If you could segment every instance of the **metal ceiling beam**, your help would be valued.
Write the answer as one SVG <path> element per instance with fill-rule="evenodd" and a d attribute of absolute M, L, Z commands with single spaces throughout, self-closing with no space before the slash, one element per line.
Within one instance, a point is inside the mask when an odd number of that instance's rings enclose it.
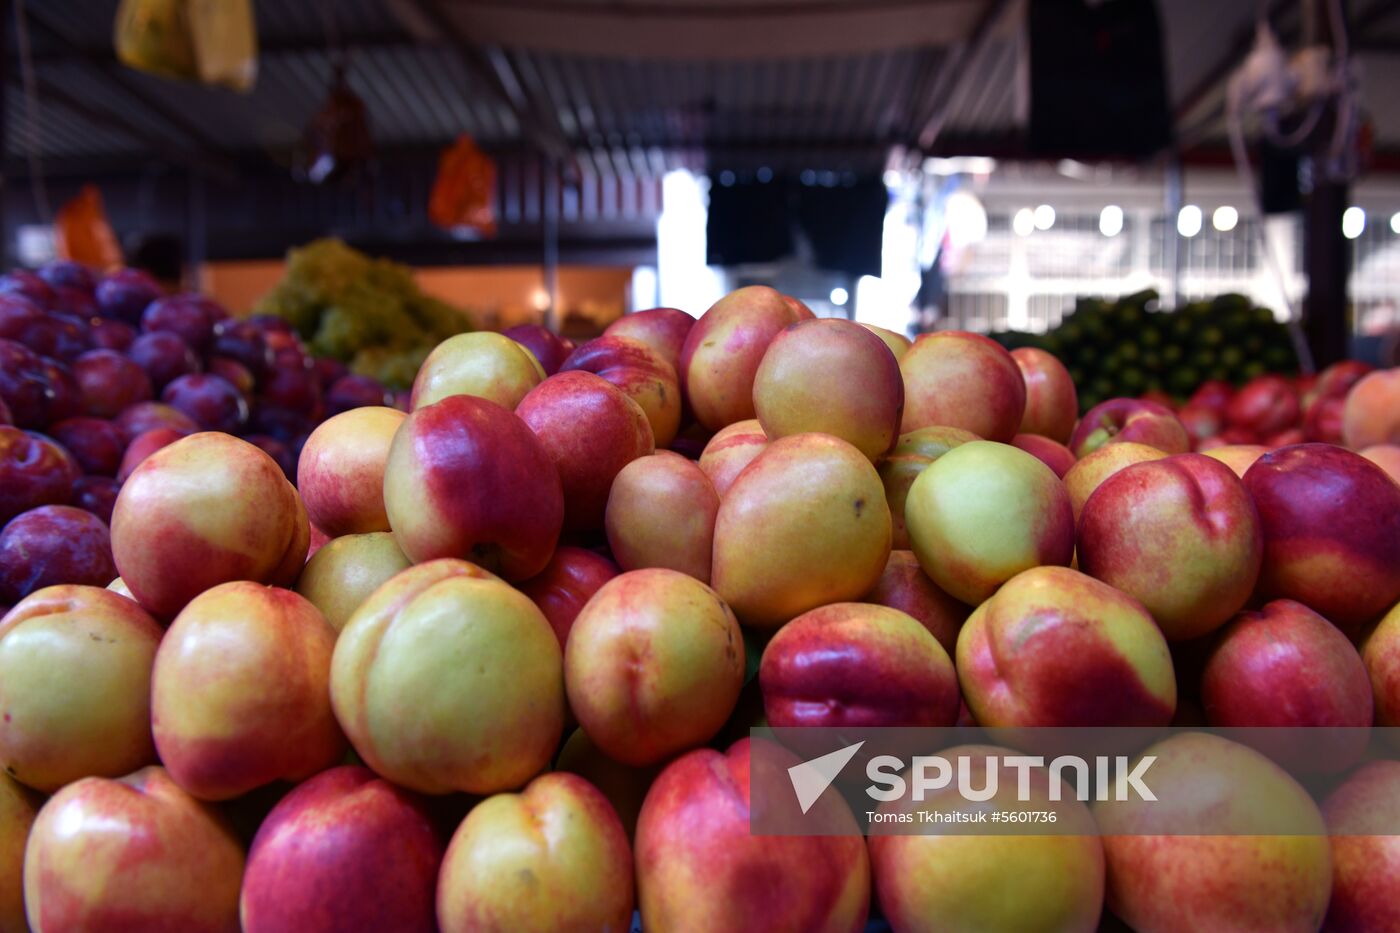
<path fill-rule="evenodd" d="M 541 103 L 527 91 L 507 53 L 498 47 L 477 45 L 458 27 L 439 0 L 409 0 L 412 6 L 455 51 L 462 62 L 512 113 L 523 132 L 543 153 L 553 158 L 568 161 L 572 159 L 572 148 L 554 118 Z"/>
<path fill-rule="evenodd" d="M 935 144 L 957 105 L 968 91 L 978 63 L 985 52 L 995 26 L 1017 0 L 988 0 L 966 38 L 949 52 L 930 87 L 916 91 L 912 106 L 916 113 L 922 113 L 925 102 L 930 102 L 933 108 L 922 121 L 916 119 L 911 124 L 909 136 L 920 149 L 927 151 Z"/>
<path fill-rule="evenodd" d="M 709 2 L 679 2 L 675 0 L 662 4 L 629 4 L 614 0 L 494 0 L 474 0 L 478 5 L 543 14 L 565 14 L 595 16 L 630 14 L 652 19 L 716 19 L 735 20 L 780 17 L 806 17 L 817 15 L 867 13 L 872 11 L 910 9 L 915 12 L 927 12 L 928 7 L 941 4 L 952 5 L 960 0 L 823 0 L 819 2 L 794 3 L 789 0 L 772 0 L 739 4 L 724 4 Z"/>
<path fill-rule="evenodd" d="M 75 97 L 54 83 L 42 78 L 36 78 L 36 91 L 45 106 L 52 105 L 64 110 L 94 126 L 118 133 L 139 144 L 147 143 L 147 134 L 115 113 L 97 108 Z M 14 115 L 17 127 L 24 127 L 26 118 L 23 113 Z"/>
<path fill-rule="evenodd" d="M 392 49 L 421 48 L 427 45 L 445 45 L 447 42 L 423 42 L 409 36 L 392 33 L 373 33 L 369 34 L 353 34 L 342 38 L 338 46 L 353 55 L 356 51 L 368 51 Z M 97 48 L 70 44 L 65 49 L 36 52 L 32 57 L 36 67 L 75 62 L 96 65 L 112 61 L 113 54 L 110 46 Z M 329 54 L 330 50 L 324 38 L 319 36 L 258 40 L 258 57 L 272 57 L 306 55 L 313 53 Z"/>
<path fill-rule="evenodd" d="M 134 75 L 114 58 L 110 57 L 93 63 L 108 80 L 178 133 L 197 162 L 221 175 L 237 175 L 238 167 L 204 131 L 171 105 L 150 94 L 135 81 Z M 41 12 L 42 7 L 34 6 L 27 9 L 30 26 L 49 41 L 62 47 L 78 51 L 78 47 Z M 148 142 L 144 133 L 137 138 Z"/>
<path fill-rule="evenodd" d="M 824 138 L 802 143 L 778 140 L 716 141 L 708 151 L 709 156 L 742 158 L 757 168 L 763 158 L 782 159 L 785 172 L 804 158 L 819 162 L 825 159 L 873 165 L 878 164 L 887 144 L 883 141 Z M 150 158 L 132 153 L 102 156 L 46 156 L 42 163 L 47 178 L 79 181 L 96 177 L 140 177 L 149 165 Z M 972 155 L 1014 160 L 1027 157 L 1026 139 L 1022 133 L 946 134 L 941 137 L 937 150 L 945 156 Z M 700 145 L 672 143 L 655 139 L 645 142 L 650 176 L 660 176 L 672 165 L 703 166 L 707 152 Z M 416 160 L 415 172 L 433 164 L 442 147 L 440 141 L 380 149 L 378 156 L 384 164 Z M 1185 165 L 1229 169 L 1233 164 L 1229 150 L 1218 145 L 1203 145 L 1182 154 Z M 1374 153 L 1370 172 L 1400 177 L 1400 148 L 1383 148 Z M 27 178 L 28 168 L 23 156 L 15 155 L 0 160 L 0 174 L 7 183 L 20 184 Z M 484 146 L 488 153 L 502 160 L 535 153 L 533 146 Z M 270 162 L 254 172 L 244 172 L 244 184 L 282 175 Z M 233 157 L 251 162 L 263 155 L 258 149 L 231 151 Z M 1051 153 L 1050 158 L 1084 158 L 1084 152 Z M 580 150 L 580 160 L 590 161 L 589 151 Z"/>

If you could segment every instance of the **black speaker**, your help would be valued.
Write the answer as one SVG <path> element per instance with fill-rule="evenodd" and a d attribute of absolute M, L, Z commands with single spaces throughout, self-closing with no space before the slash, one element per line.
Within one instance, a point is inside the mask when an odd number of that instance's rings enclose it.
<path fill-rule="evenodd" d="M 780 178 L 762 182 L 751 179 L 726 178 L 727 185 L 713 175 L 709 196 L 707 232 L 707 264 L 721 266 L 773 262 L 791 254 L 794 248 L 792 228 L 795 219 L 790 188 L 785 179 Z"/>
<path fill-rule="evenodd" d="M 889 191 L 879 177 L 862 177 L 829 187 L 805 186 L 799 189 L 799 219 L 801 228 L 812 244 L 815 264 L 820 269 L 841 272 L 853 277 L 881 275 L 884 218 L 888 208 Z"/>
<path fill-rule="evenodd" d="M 1155 154 L 1171 142 L 1172 122 L 1165 72 L 1161 26 L 1155 0 L 1030 0 L 1028 12 L 1030 55 L 1030 118 L 1028 146 L 1034 154 L 1048 156 L 1103 157 L 1137 157 Z"/>
<path fill-rule="evenodd" d="M 797 246 L 795 234 L 798 230 L 810 243 L 816 268 L 857 276 L 881 274 L 883 227 L 889 197 L 887 188 L 878 176 L 849 176 L 837 178 L 835 173 L 823 173 L 836 180 L 826 184 L 804 183 L 786 176 L 771 177 L 765 183 L 735 175 L 711 182 L 707 232 L 707 262 L 712 265 L 735 265 L 772 262 L 793 254 Z"/>

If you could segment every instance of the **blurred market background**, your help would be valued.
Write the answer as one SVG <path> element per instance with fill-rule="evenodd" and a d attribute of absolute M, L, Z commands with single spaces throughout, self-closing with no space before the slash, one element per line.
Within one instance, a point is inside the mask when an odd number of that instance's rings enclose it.
<path fill-rule="evenodd" d="M 1393 362 L 1400 276 L 1400 67 L 1400 3 L 1383 0 L 1115 0 L 1104 4 L 1039 0 L 265 0 L 200 6 L 175 0 L 8 0 L 4 17 L 4 262 L 34 268 L 60 254 L 107 257 L 206 292 L 237 314 L 268 311 L 292 318 L 317 352 L 355 361 L 391 383 L 417 359 L 392 357 L 410 331 L 427 344 L 460 327 L 501 329 L 532 320 L 584 340 L 626 311 L 668 305 L 698 315 L 729 288 L 769 282 L 815 309 L 911 334 L 949 327 L 991 333 L 1010 345 L 1047 344 L 1071 364 L 1084 400 L 1157 390 L 1183 397 L 1202 381 L 1319 366 L 1346 356 Z"/>

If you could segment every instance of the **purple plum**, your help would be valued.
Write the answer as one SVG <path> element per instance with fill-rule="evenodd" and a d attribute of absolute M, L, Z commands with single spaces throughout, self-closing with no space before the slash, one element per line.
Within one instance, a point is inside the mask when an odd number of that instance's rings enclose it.
<path fill-rule="evenodd" d="M 378 381 L 370 377 L 358 375 L 347 375 L 336 381 L 330 388 L 326 396 L 326 413 L 328 417 L 353 408 L 371 406 L 393 406 L 393 395 Z"/>
<path fill-rule="evenodd" d="M 249 414 L 248 403 L 235 386 L 220 377 L 206 374 L 192 374 L 179 377 L 166 386 L 161 397 L 162 401 L 187 415 L 202 429 L 237 434 L 247 422 Z"/>
<path fill-rule="evenodd" d="M 146 308 L 141 317 L 141 325 L 146 334 L 167 331 L 177 334 L 196 352 L 203 353 L 212 341 L 215 321 L 209 302 L 196 295 L 183 294 L 157 299 Z"/>
<path fill-rule="evenodd" d="M 163 294 L 161 288 L 150 275 L 138 269 L 124 268 L 104 276 L 96 285 L 94 293 L 101 315 L 125 321 L 132 324 L 139 324 L 144 309 Z"/>
<path fill-rule="evenodd" d="M 176 333 L 167 331 L 158 331 L 138 336 L 126 353 L 146 372 L 154 391 L 161 391 L 165 386 L 178 377 L 200 371 L 200 360 L 192 348 Z"/>
<path fill-rule="evenodd" d="M 504 330 L 502 334 L 529 349 L 548 375 L 556 373 L 570 353 L 570 349 L 561 338 L 539 324 L 520 324 Z"/>
<path fill-rule="evenodd" d="M 26 346 L 15 341 L 0 339 L 0 399 L 4 400 L 10 410 L 13 422 L 20 427 L 43 427 L 47 422 L 49 391 L 45 365 L 42 359 Z"/>
<path fill-rule="evenodd" d="M 114 476 L 119 466 L 127 444 L 121 429 L 113 421 L 90 417 L 77 417 L 56 423 L 50 427 L 48 433 L 72 455 L 86 475 Z"/>
<path fill-rule="evenodd" d="M 85 321 L 70 315 L 51 313 L 29 324 L 20 340 L 40 355 L 66 361 L 74 358 L 92 348 L 90 332 Z"/>
<path fill-rule="evenodd" d="M 69 287 L 60 286 L 54 288 L 55 294 L 55 310 L 87 320 L 99 316 L 98 306 L 91 292 Z"/>
<path fill-rule="evenodd" d="M 182 434 L 191 434 L 199 430 L 199 426 L 187 415 L 164 403 L 151 401 L 139 403 L 129 407 L 121 412 L 114 421 L 128 444 L 147 431 L 163 428 L 169 428 Z"/>
<path fill-rule="evenodd" d="M 120 489 L 120 483 L 112 477 L 104 476 L 85 476 L 76 481 L 73 488 L 73 505 L 91 513 L 110 526 L 113 508 Z"/>
<path fill-rule="evenodd" d="M 211 374 L 221 377 L 237 388 L 242 395 L 251 402 L 256 385 L 256 381 L 250 371 L 239 362 L 229 358 L 216 356 L 210 359 L 207 371 Z"/>
<path fill-rule="evenodd" d="M 313 426 L 304 415 L 271 405 L 259 405 L 253 413 L 249 426 L 250 432 L 270 436 L 290 446 L 298 436 L 308 433 Z"/>
<path fill-rule="evenodd" d="M 261 379 L 264 374 L 273 364 L 273 354 L 266 342 L 263 332 L 248 320 L 227 320 L 215 325 L 212 345 L 210 351 L 211 355 L 228 358 L 242 364 L 253 376 L 255 380 Z"/>
<path fill-rule="evenodd" d="M 57 301 L 52 287 L 35 273 L 25 270 L 14 270 L 0 277 L 0 293 L 19 294 L 45 309 L 52 309 Z"/>
<path fill-rule="evenodd" d="M 94 348 L 114 350 L 121 352 L 127 351 L 137 337 L 137 331 L 130 325 L 119 320 L 98 318 L 90 323 L 90 334 Z"/>
<path fill-rule="evenodd" d="M 45 424 L 51 424 L 84 414 L 81 390 L 69 366 L 51 358 L 41 357 L 40 361 L 47 387 L 47 393 L 45 413 Z"/>
<path fill-rule="evenodd" d="M 133 404 L 151 399 L 154 395 L 151 381 L 142 367 L 130 357 L 111 350 L 92 350 L 79 357 L 73 364 L 73 373 L 80 389 L 83 409 L 87 414 L 101 418 L 112 418 Z"/>
<path fill-rule="evenodd" d="M 260 448 L 275 460 L 282 469 L 289 481 L 296 483 L 296 461 L 290 446 L 275 438 L 261 434 L 246 434 L 242 439 Z"/>
<path fill-rule="evenodd" d="M 0 533 L 0 601 L 13 603 L 44 587 L 61 584 L 105 586 L 117 576 L 107 524 L 90 512 L 66 505 L 50 505 L 36 508 L 13 518 Z"/>
<path fill-rule="evenodd" d="M 257 327 L 260 331 L 267 332 L 293 333 L 292 325 L 285 319 L 276 315 L 264 314 L 250 315 L 246 320 Z"/>
<path fill-rule="evenodd" d="M 348 374 L 348 369 L 342 362 L 330 357 L 319 357 L 312 362 L 319 382 L 323 390 L 329 390 L 333 384 Z"/>
<path fill-rule="evenodd" d="M 22 342 L 29 328 L 45 318 L 45 313 L 32 302 L 20 295 L 8 294 L 0 294 L 0 338 Z"/>
<path fill-rule="evenodd" d="M 53 288 L 68 288 L 92 294 L 97 282 L 97 276 L 90 267 L 72 260 L 53 260 L 37 269 L 37 276 Z"/>
<path fill-rule="evenodd" d="M 80 475 L 78 464 L 69 453 L 56 442 L 42 435 L 8 426 L 0 426 L 0 523 L 7 522 L 17 514 L 42 505 L 69 503 L 74 483 Z"/>
<path fill-rule="evenodd" d="M 268 373 L 260 384 L 259 403 L 275 406 L 302 414 L 314 422 L 319 422 L 324 411 L 319 383 L 314 369 L 305 366 L 287 367 L 278 366 Z"/>

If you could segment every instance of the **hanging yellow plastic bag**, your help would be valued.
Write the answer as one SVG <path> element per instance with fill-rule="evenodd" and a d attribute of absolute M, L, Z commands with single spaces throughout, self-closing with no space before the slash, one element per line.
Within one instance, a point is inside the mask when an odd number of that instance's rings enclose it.
<path fill-rule="evenodd" d="M 123 256 L 114 233 L 106 216 L 100 192 L 94 185 L 88 184 L 74 197 L 63 205 L 57 213 L 54 226 L 56 253 L 61 258 L 75 261 L 100 269 L 116 268 L 122 264 Z"/>
<path fill-rule="evenodd" d="M 445 229 L 474 228 L 486 236 L 493 236 L 496 231 L 495 212 L 496 167 L 493 160 L 480 150 L 469 136 L 462 134 L 440 157 L 437 174 L 429 201 L 429 217 L 434 224 Z"/>
<path fill-rule="evenodd" d="M 122 0 L 117 11 L 114 28 L 114 44 L 118 59 L 131 68 L 167 77 L 194 79 L 198 77 L 185 0 Z"/>
<path fill-rule="evenodd" d="M 114 43 L 118 59 L 130 67 L 158 75 L 223 86 L 242 92 L 250 90 L 255 83 L 257 70 L 257 46 L 255 22 L 250 0 L 121 0 L 114 23 Z"/>
<path fill-rule="evenodd" d="M 254 86 L 257 74 L 257 45 L 255 23 L 250 0 L 188 0 L 189 20 L 199 78 L 204 83 L 226 86 L 240 92 L 247 92 Z"/>

